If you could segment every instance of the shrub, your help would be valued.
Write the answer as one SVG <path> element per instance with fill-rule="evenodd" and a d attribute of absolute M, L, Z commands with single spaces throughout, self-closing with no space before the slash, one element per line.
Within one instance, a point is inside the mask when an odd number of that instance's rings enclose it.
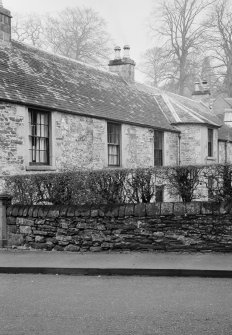
<path fill-rule="evenodd" d="M 153 168 L 137 168 L 139 169 L 130 170 L 127 178 L 125 188 L 127 196 L 128 202 L 141 203 L 139 202 L 145 203 L 149 203 L 155 200 L 156 184 L 155 186 L 156 175 L 157 171 Z"/>
<path fill-rule="evenodd" d="M 191 202 L 192 200 L 200 198 L 202 194 L 199 188 L 202 182 L 202 172 L 205 167 L 199 166 L 175 166 L 177 167 L 166 168 L 166 172 L 164 174 L 164 179 L 166 179 L 166 183 L 168 191 L 171 196 L 179 196 L 183 202 Z"/>
<path fill-rule="evenodd" d="M 88 173 L 87 187 L 90 193 L 92 194 L 94 203 L 101 203 L 105 204 L 110 203 L 110 204 L 115 203 L 121 203 L 125 202 L 126 198 L 124 187 L 126 178 L 128 173 L 127 170 L 121 169 L 116 170 L 110 170 L 92 171 Z"/>
<path fill-rule="evenodd" d="M 207 185 L 208 190 L 210 195 L 210 200 L 217 202 L 225 202 L 232 201 L 232 165 L 226 164 L 224 165 L 216 165 L 208 167 L 206 174 L 205 172 L 205 177 Z"/>

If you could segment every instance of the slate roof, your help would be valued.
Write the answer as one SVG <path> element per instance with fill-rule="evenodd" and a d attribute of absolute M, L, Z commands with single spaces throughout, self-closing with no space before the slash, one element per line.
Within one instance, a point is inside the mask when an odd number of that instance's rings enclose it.
<path fill-rule="evenodd" d="M 77 61 L 60 56 L 54 55 L 27 45 L 13 41 L 8 46 L 0 43 L 0 100 L 21 103 L 30 106 L 36 106 L 45 108 L 49 110 L 59 110 L 64 112 L 96 117 L 111 120 L 151 127 L 165 130 L 178 131 L 174 124 L 185 123 L 196 123 L 209 124 L 219 128 L 222 123 L 203 103 L 168 92 L 162 92 L 161 90 L 138 83 L 131 84 L 126 82 L 119 76 L 110 72 L 100 70 Z"/>
<path fill-rule="evenodd" d="M 170 123 L 167 118 L 161 110 L 159 104 L 149 92 L 143 92 L 137 89 L 135 85 L 130 85 L 117 75 L 109 72 L 99 70 L 95 68 L 67 58 L 54 55 L 14 41 L 8 46 L 0 45 L 0 100 L 22 103 L 31 106 L 38 106 L 50 109 L 58 110 L 107 119 L 130 123 L 173 131 L 178 131 Z"/>
<path fill-rule="evenodd" d="M 219 128 L 223 123 L 205 104 L 199 101 L 182 96 L 169 92 L 165 92 L 155 88 L 140 84 L 137 84 L 138 89 L 152 93 L 156 96 L 156 100 L 158 100 L 160 105 L 165 113 L 170 123 L 175 124 L 183 123 L 206 124 L 213 125 Z M 162 98 L 158 97 L 161 96 Z"/>

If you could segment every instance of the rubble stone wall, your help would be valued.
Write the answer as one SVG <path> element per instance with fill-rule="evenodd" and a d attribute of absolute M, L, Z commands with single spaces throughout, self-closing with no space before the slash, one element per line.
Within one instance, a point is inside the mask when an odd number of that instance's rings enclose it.
<path fill-rule="evenodd" d="M 100 169 L 107 166 L 107 125 L 106 121 L 77 115 L 71 115 L 57 112 L 54 117 L 55 121 L 55 137 L 53 141 L 53 147 L 55 159 L 55 165 L 58 170 L 64 168 L 68 169 L 77 168 L 87 168 Z"/>
<path fill-rule="evenodd" d="M 218 132 L 215 128 L 213 131 L 213 157 L 208 157 L 208 128 L 206 125 L 188 124 L 178 125 L 178 129 L 181 131 L 180 146 L 180 156 L 181 165 L 188 165 L 205 164 L 209 165 L 213 164 L 218 163 Z"/>
<path fill-rule="evenodd" d="M 179 137 L 178 139 L 179 134 L 178 133 L 170 132 L 165 132 L 164 135 L 164 165 L 167 166 L 174 165 L 178 165 L 179 163 Z"/>
<path fill-rule="evenodd" d="M 197 252 L 201 251 L 232 252 L 232 211 L 230 207 L 213 203 L 196 202 L 187 204 L 177 203 L 132 204 L 117 206 L 101 206 L 97 208 L 74 207 L 40 206 L 11 206 L 7 207 L 8 246 L 52 250 L 85 252 L 86 251 L 134 250 L 141 251 L 180 251 Z"/>
<path fill-rule="evenodd" d="M 149 167 L 154 166 L 154 133 L 152 129 L 130 125 L 122 124 L 122 167 L 126 168 Z"/>
<path fill-rule="evenodd" d="M 0 176 L 24 173 L 54 171 L 77 168 L 82 169 L 100 169 L 108 167 L 107 123 L 107 120 L 101 120 L 96 118 L 64 113 L 55 111 L 51 113 L 50 124 L 50 166 L 30 166 L 29 161 L 29 129 L 28 108 L 19 105 L 0 102 Z M 121 123 L 121 168 L 150 167 L 154 166 L 154 131 L 152 128 L 126 124 Z M 164 132 L 164 161 L 165 165 L 175 165 L 177 162 L 178 150 L 178 134 L 170 132 Z"/>
<path fill-rule="evenodd" d="M 28 127 L 28 123 L 25 119 L 25 108 L 17 105 L 4 103 L 0 103 L 0 175 L 12 174 L 19 173 L 25 170 L 25 152 L 27 147 L 25 133 L 25 127 Z"/>

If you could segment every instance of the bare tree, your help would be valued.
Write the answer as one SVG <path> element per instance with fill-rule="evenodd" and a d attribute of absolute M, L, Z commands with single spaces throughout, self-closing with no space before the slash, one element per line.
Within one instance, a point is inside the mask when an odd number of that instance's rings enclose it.
<path fill-rule="evenodd" d="M 206 26 L 209 30 L 208 39 L 209 45 L 211 50 L 213 50 L 213 56 L 215 61 L 214 68 L 217 69 L 218 76 L 223 78 L 224 85 L 225 91 L 229 97 L 232 97 L 232 6 L 230 1 L 226 0 L 219 0 L 215 5 L 210 19 Z"/>
<path fill-rule="evenodd" d="M 194 58 L 194 54 L 199 53 L 204 46 L 203 37 L 206 27 L 200 24 L 204 13 L 207 8 L 213 1 L 207 0 L 175 0 L 169 1 L 161 0 L 159 13 L 160 21 L 160 28 L 153 24 L 151 25 L 154 32 L 158 32 L 165 44 L 165 48 L 169 50 L 167 57 L 171 60 L 175 66 L 175 70 L 173 73 L 173 78 L 177 83 L 178 93 L 183 95 L 188 77 L 188 72 L 189 62 Z"/>
<path fill-rule="evenodd" d="M 21 16 L 17 14 L 14 17 L 12 29 L 13 33 L 13 38 L 18 41 L 30 44 L 36 47 L 44 48 L 58 54 L 81 61 L 94 64 L 100 64 L 109 59 L 109 54 L 110 50 L 108 46 L 110 39 L 109 35 L 106 30 L 106 23 L 99 15 L 99 14 L 90 8 L 68 8 L 54 15 L 47 15 L 43 17 L 35 14 Z"/>
<path fill-rule="evenodd" d="M 36 14 L 22 15 L 16 13 L 13 15 L 14 19 L 12 21 L 12 35 L 13 39 L 17 40 L 17 41 L 33 45 L 33 46 L 38 47 L 40 48 L 44 46 L 44 28 L 43 17 L 40 16 Z"/>
<path fill-rule="evenodd" d="M 153 86 L 157 87 L 159 86 L 163 86 L 169 81 L 171 80 L 170 75 L 173 71 L 173 66 L 172 62 L 169 62 L 167 58 L 167 52 L 168 51 L 163 48 L 157 47 L 153 47 L 155 48 L 147 49 L 143 56 L 143 60 L 139 66 L 140 70 L 144 73 Z"/>
<path fill-rule="evenodd" d="M 60 12 L 55 16 L 48 16 L 46 23 L 46 29 L 45 33 L 48 44 L 54 52 L 78 60 L 91 63 L 98 63 L 107 58 L 108 60 L 108 53 L 109 51 L 108 44 L 110 40 L 108 33 L 106 31 L 106 23 L 95 11 L 89 8 L 85 8 L 81 9 L 77 7 L 73 8 L 68 8 Z"/>
<path fill-rule="evenodd" d="M 143 56 L 143 61 L 140 65 L 139 70 L 145 74 L 147 78 L 148 83 L 156 87 L 157 87 L 174 92 L 179 92 L 178 71 L 178 62 L 174 58 L 170 58 L 170 50 L 162 48 L 156 47 L 147 50 Z M 194 54 L 189 55 L 186 65 L 184 95 L 190 96 L 193 90 L 194 78 L 200 73 L 201 67 L 201 56 Z"/>

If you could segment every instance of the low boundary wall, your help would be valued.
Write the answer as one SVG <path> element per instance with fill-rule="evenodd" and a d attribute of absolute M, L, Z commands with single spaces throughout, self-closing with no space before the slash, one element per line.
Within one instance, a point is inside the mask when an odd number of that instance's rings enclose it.
<path fill-rule="evenodd" d="M 186 204 L 177 203 L 132 204 L 116 206 L 103 206 L 89 208 L 77 206 L 21 206 L 17 205 L 11 206 L 5 202 L 6 206 L 6 219 L 7 243 L 9 247 L 21 247 L 50 250 L 81 251 L 132 250 L 143 251 L 178 251 L 197 252 L 201 251 L 216 252 L 232 252 L 232 213 L 231 206 L 206 202 L 195 202 Z"/>

